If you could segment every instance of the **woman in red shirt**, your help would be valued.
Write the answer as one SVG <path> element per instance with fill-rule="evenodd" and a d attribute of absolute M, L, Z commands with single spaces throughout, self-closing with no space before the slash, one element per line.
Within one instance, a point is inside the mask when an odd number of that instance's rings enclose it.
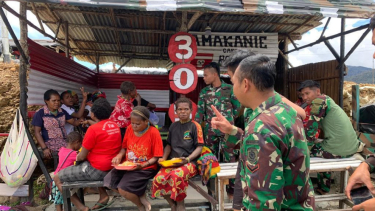
<path fill-rule="evenodd" d="M 104 179 L 104 185 L 113 189 L 118 189 L 119 193 L 125 198 L 133 202 L 137 206 L 140 211 L 151 211 L 151 205 L 146 198 L 145 193 L 149 179 L 151 179 L 157 174 L 157 159 L 163 156 L 163 143 L 159 131 L 149 123 L 150 112 L 146 107 L 140 106 L 136 106 L 131 113 L 131 125 L 127 128 L 120 153 L 112 160 L 112 165 L 117 165 L 121 162 L 127 161 L 134 162 L 137 166 L 131 170 L 119 170 L 113 169 Z"/>
<path fill-rule="evenodd" d="M 83 140 L 81 152 L 76 156 L 76 161 L 83 161 L 81 164 L 68 167 L 60 171 L 54 178 L 55 184 L 62 193 L 62 183 L 65 182 L 88 181 L 102 181 L 112 167 L 112 159 L 118 154 L 121 149 L 121 135 L 120 130 L 116 123 L 108 119 L 111 113 L 111 107 L 108 101 L 104 98 L 100 98 L 95 101 L 91 109 L 91 118 L 97 123 L 89 127 Z M 108 206 L 109 197 L 104 187 L 99 188 L 100 199 L 92 209 L 94 210 Z M 78 210 L 85 211 L 90 209 L 84 206 L 80 201 L 76 194 L 71 196 L 71 200 Z"/>

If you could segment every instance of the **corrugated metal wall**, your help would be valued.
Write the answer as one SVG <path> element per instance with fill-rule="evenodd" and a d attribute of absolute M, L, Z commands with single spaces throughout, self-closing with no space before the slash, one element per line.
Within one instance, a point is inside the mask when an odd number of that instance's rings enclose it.
<path fill-rule="evenodd" d="M 123 81 L 132 81 L 135 85 L 139 94 L 145 99 L 150 102 L 155 104 L 159 110 L 166 110 L 169 106 L 169 82 L 168 75 L 151 75 L 129 74 L 119 74 L 103 73 L 99 73 L 98 76 L 98 88 L 106 93 L 108 101 L 114 106 L 117 101 L 117 95 L 121 95 L 120 86 Z"/>
<path fill-rule="evenodd" d="M 340 88 L 339 83 L 339 70 L 335 68 L 338 66 L 338 62 L 335 60 L 330 61 L 310 64 L 309 64 L 289 69 L 289 78 L 288 82 L 289 86 L 289 97 L 292 102 L 295 102 L 297 99 L 297 90 L 300 85 L 300 83 L 306 80 L 314 80 L 320 82 L 321 88 L 321 92 L 329 96 L 337 103 L 339 102 L 339 92 Z"/>
<path fill-rule="evenodd" d="M 60 93 L 68 89 L 75 91 L 80 95 L 79 88 L 83 86 L 85 90 L 90 92 L 95 91 L 97 82 L 97 77 L 95 73 L 89 69 L 67 58 L 28 39 L 29 52 L 30 56 L 30 69 L 28 83 L 28 105 L 44 105 L 43 95 L 46 90 L 50 89 L 54 89 Z"/>

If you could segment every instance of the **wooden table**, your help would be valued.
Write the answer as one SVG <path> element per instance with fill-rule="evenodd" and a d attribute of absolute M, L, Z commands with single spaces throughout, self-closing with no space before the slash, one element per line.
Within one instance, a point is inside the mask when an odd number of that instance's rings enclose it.
<path fill-rule="evenodd" d="M 348 167 L 356 168 L 363 161 L 353 157 L 348 158 L 338 159 L 310 158 L 310 172 L 341 172 L 340 179 L 340 194 L 332 194 L 320 196 L 316 196 L 316 201 L 323 201 L 340 200 L 340 208 L 343 208 L 345 203 L 346 204 L 350 205 L 350 203 L 347 199 L 344 193 L 345 189 L 349 176 Z M 217 174 L 216 183 L 216 194 L 219 200 L 219 211 L 223 211 L 227 209 L 232 209 L 232 203 L 225 204 L 224 201 L 225 185 L 229 184 L 229 179 L 235 178 L 237 169 L 238 162 L 233 163 L 224 163 L 220 164 L 222 170 Z"/>

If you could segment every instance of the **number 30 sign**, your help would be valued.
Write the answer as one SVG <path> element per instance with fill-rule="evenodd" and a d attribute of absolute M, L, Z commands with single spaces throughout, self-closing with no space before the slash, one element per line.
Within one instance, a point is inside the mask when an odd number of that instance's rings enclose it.
<path fill-rule="evenodd" d="M 168 47 L 168 51 L 170 59 L 174 62 L 179 63 L 188 62 L 192 61 L 195 57 L 197 53 L 197 51 L 196 38 L 190 34 L 185 32 L 181 32 L 174 34 L 170 39 Z"/>
<path fill-rule="evenodd" d="M 195 57 L 197 53 L 197 48 L 196 41 L 195 37 L 188 33 L 184 32 L 179 32 L 171 37 L 169 43 L 168 50 L 169 56 L 171 60 L 177 63 L 183 63 L 192 61 Z M 198 77 L 196 68 L 190 64 L 179 64 L 174 67 L 169 74 L 170 86 L 172 90 L 178 93 L 183 94 L 187 94 L 192 91 L 196 88 L 197 84 Z"/>

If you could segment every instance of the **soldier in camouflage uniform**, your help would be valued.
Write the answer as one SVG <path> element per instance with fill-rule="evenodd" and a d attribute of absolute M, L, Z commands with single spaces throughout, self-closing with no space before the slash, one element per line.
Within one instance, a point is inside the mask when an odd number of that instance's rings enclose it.
<path fill-rule="evenodd" d="M 245 114 L 250 115 L 241 144 L 240 156 L 241 166 L 241 178 L 244 195 L 243 204 L 247 210 L 257 211 L 258 210 L 307 210 L 312 211 L 314 208 L 314 200 L 312 184 L 309 178 L 309 173 L 310 159 L 302 122 L 301 118 L 297 116 L 297 112 L 281 100 L 282 97 L 273 90 L 276 73 L 275 67 L 268 57 L 258 55 L 245 58 L 237 69 L 232 79 L 234 92 L 241 104 L 253 110 L 246 110 Z M 212 126 L 227 134 L 236 135 L 241 134 L 241 130 L 231 124 L 221 115 L 219 111 L 215 111 L 216 115 L 212 120 Z"/>
<path fill-rule="evenodd" d="M 303 99 L 311 109 L 309 118 L 305 124 L 305 132 L 308 141 L 314 144 L 311 149 L 311 156 L 316 157 L 320 157 L 329 159 L 350 157 L 358 151 L 363 151 L 363 145 L 358 140 L 355 132 L 349 119 L 344 111 L 328 96 L 320 93 L 320 85 L 317 81 L 308 80 L 301 83 L 299 90 L 302 94 Z M 318 189 L 315 190 L 320 194 L 324 194 L 330 191 L 331 179 L 331 172 L 318 173 Z M 324 134 L 324 138 L 322 142 L 318 143 L 313 143 L 317 140 L 317 134 L 320 125 Z"/>
<path fill-rule="evenodd" d="M 227 141 L 223 141 L 224 135 L 226 135 L 217 130 L 213 129 L 211 126 L 211 120 L 215 115 L 210 105 L 213 105 L 219 109 L 227 119 L 229 121 L 233 124 L 235 119 L 239 113 L 240 104 L 235 96 L 234 97 L 232 86 L 223 82 L 220 78 L 220 67 L 217 63 L 213 62 L 204 67 L 204 81 L 208 86 L 201 90 L 198 103 L 198 110 L 195 117 L 195 121 L 199 123 L 205 122 L 204 130 L 203 130 L 205 138 L 206 144 L 219 159 L 221 150 L 223 154 L 223 162 L 236 162 L 236 157 L 238 157 L 238 151 L 239 145 L 236 150 L 236 144 L 239 141 L 234 137 L 230 137 Z M 229 187 L 227 187 L 227 192 L 230 198 L 233 194 L 234 180 L 230 180 Z"/>

